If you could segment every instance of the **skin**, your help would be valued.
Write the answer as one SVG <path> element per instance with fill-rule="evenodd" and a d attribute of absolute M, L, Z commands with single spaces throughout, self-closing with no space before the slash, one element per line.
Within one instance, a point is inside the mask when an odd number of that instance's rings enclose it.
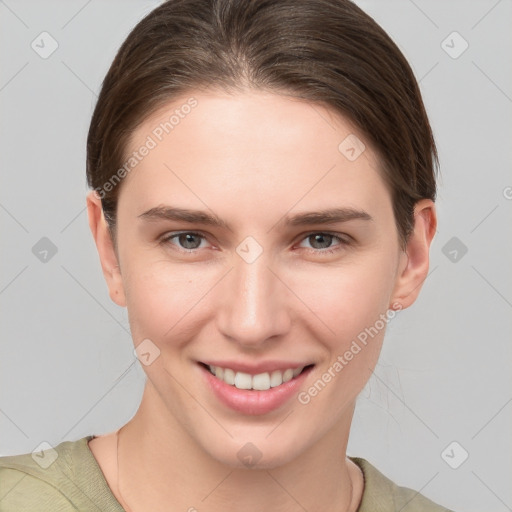
<path fill-rule="evenodd" d="M 356 511 L 364 486 L 360 469 L 345 456 L 356 398 L 370 377 L 380 353 L 384 328 L 306 405 L 293 398 L 273 412 L 256 416 L 239 414 L 219 402 L 202 381 L 197 361 L 213 359 L 264 361 L 274 359 L 316 364 L 301 390 L 307 390 L 347 350 L 354 339 L 389 309 L 407 309 L 415 300 L 428 273 L 429 249 L 437 224 L 434 202 L 425 198 L 416 204 L 414 229 L 405 252 L 401 252 L 389 192 L 378 170 L 378 159 L 368 143 L 348 121 L 321 106 L 275 93 L 202 91 L 176 99 L 141 124 L 133 134 L 129 150 L 136 150 L 158 124 L 193 95 L 199 103 L 125 178 L 120 189 L 115 246 L 110 237 L 98 198 L 91 192 L 87 199 L 89 220 L 112 301 L 127 309 L 135 346 L 148 337 L 160 349 L 160 356 L 143 368 L 148 378 L 139 410 L 123 428 L 120 437 L 120 493 L 117 484 L 115 433 L 95 438 L 89 445 L 118 501 L 132 511 L 152 510 L 247 511 Z M 230 225 L 230 229 L 167 220 L 145 221 L 139 217 L 143 212 L 163 204 L 212 212 Z M 372 221 L 358 219 L 326 225 L 286 226 L 280 221 L 286 215 L 334 207 L 349 207 L 368 212 Z M 357 134 L 367 148 L 355 161 L 349 161 L 337 148 L 349 134 Z M 254 238 L 264 251 L 253 263 L 247 263 L 235 250 L 248 235 Z M 251 469 L 242 465 L 236 454 L 249 441 L 261 451 L 261 459 Z M 193 230 L 205 236 L 190 239 L 193 246 L 178 237 L 162 242 L 165 234 Z M 316 241 L 312 234 L 325 232 L 346 237 L 347 245 L 334 238 Z"/>

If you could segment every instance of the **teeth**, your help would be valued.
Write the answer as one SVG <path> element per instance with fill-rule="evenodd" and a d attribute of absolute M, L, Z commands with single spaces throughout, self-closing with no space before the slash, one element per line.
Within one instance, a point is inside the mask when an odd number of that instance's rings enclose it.
<path fill-rule="evenodd" d="M 252 378 L 250 374 L 245 373 L 241 372 L 237 372 L 235 375 L 235 383 L 234 381 L 235 386 L 239 389 L 251 389 L 252 387 Z"/>
<path fill-rule="evenodd" d="M 282 372 L 278 370 L 275 371 L 273 371 L 270 377 L 270 385 L 271 387 L 275 387 L 283 383 L 282 374 Z"/>
<path fill-rule="evenodd" d="M 270 377 L 268 373 L 263 373 L 261 374 L 255 375 L 252 379 L 252 388 L 258 390 L 266 390 L 270 389 Z"/>
<path fill-rule="evenodd" d="M 234 385 L 235 383 L 235 373 L 233 370 L 229 369 L 224 369 L 223 373 L 223 377 L 218 377 L 224 380 L 227 384 Z M 217 376 L 217 368 L 221 370 L 220 376 L 222 374 L 222 370 L 220 367 L 216 367 L 216 371 L 215 373 Z"/>
<path fill-rule="evenodd" d="M 283 382 L 286 382 L 292 379 L 293 377 L 293 369 L 287 369 L 283 374 Z"/>
<path fill-rule="evenodd" d="M 244 372 L 236 372 L 232 369 L 213 366 L 209 365 L 210 372 L 218 378 L 230 385 L 232 385 L 239 389 L 249 390 L 251 389 L 264 391 L 282 384 L 289 381 L 301 373 L 304 367 L 300 367 L 295 369 L 285 369 L 284 371 L 276 370 L 270 373 L 267 372 L 255 375 L 251 375 Z"/>

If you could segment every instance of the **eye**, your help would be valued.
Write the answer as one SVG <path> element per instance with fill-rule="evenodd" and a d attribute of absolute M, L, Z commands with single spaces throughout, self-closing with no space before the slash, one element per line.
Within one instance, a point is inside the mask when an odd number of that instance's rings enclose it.
<path fill-rule="evenodd" d="M 178 248 L 185 252 L 191 252 L 200 247 L 201 239 L 206 240 L 205 236 L 199 233 L 195 232 L 180 232 L 178 233 L 170 233 L 161 238 L 161 243 L 165 244 L 178 245 Z M 171 242 L 176 238 L 177 243 Z"/>
<path fill-rule="evenodd" d="M 343 248 L 351 243 L 347 236 L 341 236 L 331 233 L 317 232 L 315 233 L 310 233 L 303 239 L 304 241 L 309 240 L 313 248 L 313 252 L 318 253 L 333 253 L 343 249 Z M 333 246 L 332 245 L 332 241 L 338 241 L 339 243 Z"/>
<path fill-rule="evenodd" d="M 321 232 L 314 232 L 306 235 L 302 240 L 304 241 L 308 240 L 312 246 L 311 253 L 320 254 L 333 253 L 341 250 L 346 246 L 350 245 L 351 241 L 347 235 L 343 236 L 337 234 Z M 165 244 L 169 244 L 186 253 L 192 253 L 197 249 L 201 248 L 201 242 L 207 238 L 202 234 L 197 232 L 173 232 L 163 236 L 160 243 Z M 333 241 L 339 242 L 333 246 Z M 178 241 L 175 244 L 174 240 Z"/>

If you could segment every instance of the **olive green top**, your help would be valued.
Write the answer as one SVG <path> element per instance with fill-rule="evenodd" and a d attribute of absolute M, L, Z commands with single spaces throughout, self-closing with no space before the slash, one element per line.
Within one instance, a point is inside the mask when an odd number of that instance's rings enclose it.
<path fill-rule="evenodd" d="M 44 451 L 11 456 L 0 457 L 0 512 L 59 512 L 82 511 L 125 512 L 111 491 L 97 462 L 88 445 L 88 441 L 96 436 L 90 435 L 75 441 L 65 441 L 54 447 Z M 449 512 L 448 509 L 439 506 L 413 490 L 397 486 L 363 458 L 350 457 L 362 470 L 365 482 L 363 496 L 357 512 Z"/>

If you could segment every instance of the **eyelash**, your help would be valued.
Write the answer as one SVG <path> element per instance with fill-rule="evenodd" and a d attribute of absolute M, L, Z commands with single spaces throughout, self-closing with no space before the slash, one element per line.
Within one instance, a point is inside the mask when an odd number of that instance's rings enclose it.
<path fill-rule="evenodd" d="M 315 231 L 305 235 L 301 240 L 302 241 L 314 235 L 327 235 L 332 237 L 340 242 L 334 249 L 307 249 L 311 252 L 318 254 L 331 254 L 341 250 L 342 247 L 352 245 L 347 234 L 343 237 L 334 233 L 319 231 L 321 232 Z M 205 239 L 207 238 L 202 233 L 191 231 L 183 231 L 181 232 L 173 232 L 166 235 L 161 239 L 161 244 L 169 244 L 171 240 L 182 235 L 190 234 Z M 175 245 L 180 252 L 187 254 L 196 253 L 198 249 L 186 249 L 177 247 L 174 243 L 170 245 Z"/>

